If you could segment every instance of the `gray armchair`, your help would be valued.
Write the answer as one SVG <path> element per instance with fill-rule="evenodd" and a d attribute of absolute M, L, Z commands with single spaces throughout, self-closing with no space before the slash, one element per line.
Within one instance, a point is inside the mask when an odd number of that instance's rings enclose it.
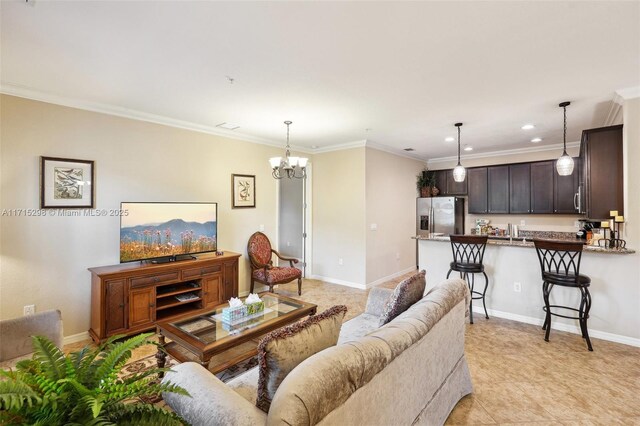
<path fill-rule="evenodd" d="M 45 336 L 49 339 L 57 346 L 62 349 L 63 345 L 63 330 L 61 312 L 58 310 L 50 310 L 35 314 L 11 319 L 0 320 L 0 367 L 5 368 L 13 366 L 18 360 L 22 359 L 33 352 L 32 341 L 31 337 L 35 335 Z"/>

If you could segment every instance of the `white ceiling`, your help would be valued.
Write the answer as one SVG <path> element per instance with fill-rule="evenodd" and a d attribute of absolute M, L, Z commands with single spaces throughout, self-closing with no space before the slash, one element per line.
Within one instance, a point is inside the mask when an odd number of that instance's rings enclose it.
<path fill-rule="evenodd" d="M 562 111 L 556 104 L 568 99 L 569 141 L 579 140 L 581 129 L 603 126 L 616 89 L 640 86 L 640 2 L 613 1 L 591 2 L 222 2 L 47 2 L 39 0 L 32 7 L 19 0 L 1 2 L 1 75 L 3 91 L 18 88 L 165 117 L 209 128 L 226 121 L 239 125 L 238 137 L 284 143 L 284 120 L 292 120 L 291 143 L 303 147 L 322 147 L 364 140 L 395 149 L 413 147 L 422 159 L 455 155 L 456 145 L 443 139 L 455 135 L 454 122 L 463 121 L 462 143 L 474 146 L 474 153 L 531 147 L 529 140 L 536 135 L 545 139 L 538 145 L 555 144 L 562 141 Z M 519 129 L 529 121 L 537 126 L 532 132 Z"/>

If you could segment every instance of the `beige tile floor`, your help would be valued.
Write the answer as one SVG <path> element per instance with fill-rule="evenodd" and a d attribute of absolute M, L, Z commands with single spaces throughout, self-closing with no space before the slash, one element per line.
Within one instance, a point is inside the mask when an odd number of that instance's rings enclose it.
<path fill-rule="evenodd" d="M 466 353 L 474 386 L 474 393 L 463 398 L 454 409 L 447 421 L 446 425 L 516 424 L 521 425 L 640 425 L 640 348 L 593 339 L 594 352 L 588 352 L 580 336 L 552 330 L 550 342 L 544 342 L 542 329 L 536 326 L 495 318 L 488 320 L 478 315 L 474 325 L 467 324 L 466 337 Z M 302 299 L 318 304 L 319 312 L 336 304 L 346 304 L 349 309 L 346 320 L 364 311 L 368 291 L 330 284 L 315 280 L 304 280 Z M 298 299 L 297 286 L 291 284 L 282 286 L 275 291 Z M 139 349 L 133 355 L 134 360 L 155 353 L 155 347 L 150 345 Z M 82 342 L 65 346 L 65 351 L 76 350 L 89 342 Z M 382 285 L 390 288 L 403 277 Z"/>

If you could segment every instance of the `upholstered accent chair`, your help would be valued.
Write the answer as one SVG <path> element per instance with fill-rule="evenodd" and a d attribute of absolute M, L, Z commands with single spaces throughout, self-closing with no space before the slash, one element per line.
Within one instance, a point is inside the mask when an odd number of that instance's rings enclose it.
<path fill-rule="evenodd" d="M 253 293 L 254 289 L 254 283 L 257 282 L 268 286 L 271 293 L 274 285 L 288 283 L 297 279 L 298 283 L 298 295 L 301 295 L 302 279 L 302 273 L 300 269 L 293 267 L 299 262 L 298 259 L 285 257 L 272 248 L 270 241 L 266 235 L 261 232 L 256 232 L 250 237 L 247 249 L 251 267 L 251 277 L 250 292 Z M 287 267 L 273 266 L 272 255 L 274 254 L 281 260 L 288 261 L 290 265 Z"/>

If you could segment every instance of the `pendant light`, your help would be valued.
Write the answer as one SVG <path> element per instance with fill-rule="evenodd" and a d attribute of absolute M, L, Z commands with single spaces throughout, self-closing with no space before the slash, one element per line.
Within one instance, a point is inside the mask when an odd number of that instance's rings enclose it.
<path fill-rule="evenodd" d="M 287 141 L 285 153 L 285 157 L 275 157 L 268 159 L 272 168 L 272 176 L 276 179 L 281 179 L 285 177 L 302 179 L 306 177 L 306 166 L 309 159 L 302 157 L 290 157 L 289 134 L 289 127 L 292 123 L 292 121 L 285 121 L 284 123 L 287 127 Z"/>
<path fill-rule="evenodd" d="M 456 123 L 455 125 L 458 130 L 458 161 L 457 165 L 453 170 L 453 176 L 455 182 L 462 182 L 465 180 L 466 172 L 465 168 L 461 165 L 460 158 L 460 128 L 464 123 Z"/>
<path fill-rule="evenodd" d="M 572 174 L 574 167 L 574 161 L 572 157 L 567 154 L 566 149 L 567 120 L 566 111 L 566 107 L 570 105 L 570 102 L 566 101 L 559 104 L 559 107 L 562 107 L 564 112 L 564 135 L 563 139 L 564 143 L 563 148 L 563 153 L 561 157 L 557 160 L 556 165 L 556 170 L 560 176 L 568 176 Z"/>

